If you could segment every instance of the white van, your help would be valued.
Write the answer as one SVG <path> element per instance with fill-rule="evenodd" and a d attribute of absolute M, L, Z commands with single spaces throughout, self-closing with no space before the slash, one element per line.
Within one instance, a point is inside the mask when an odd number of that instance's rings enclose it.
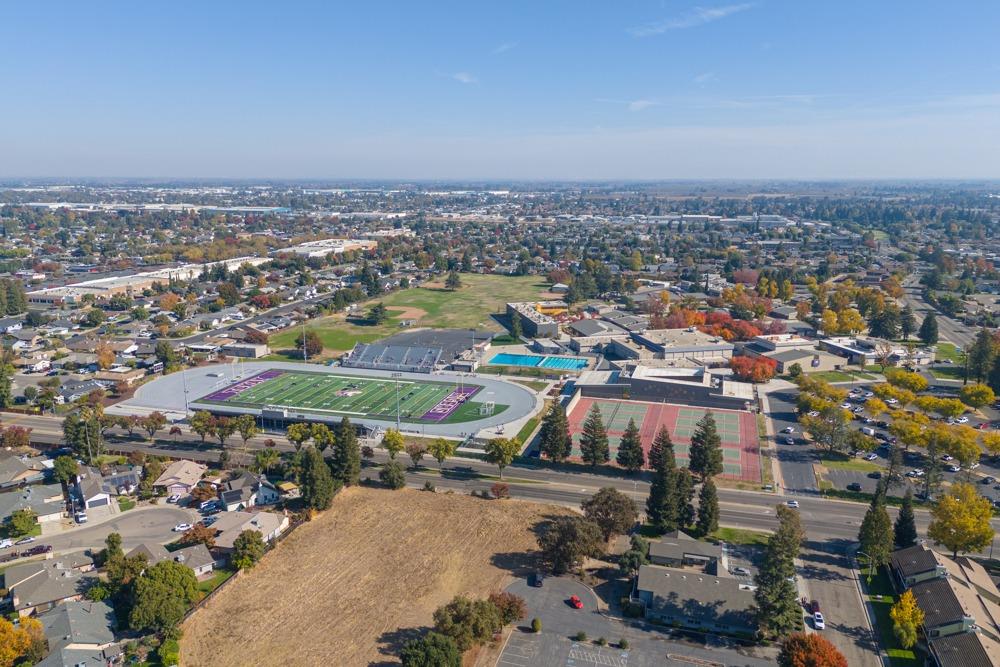
<path fill-rule="evenodd" d="M 873 428 L 869 427 L 863 427 L 860 429 L 863 434 L 870 437 L 874 437 L 875 435 L 875 431 Z"/>

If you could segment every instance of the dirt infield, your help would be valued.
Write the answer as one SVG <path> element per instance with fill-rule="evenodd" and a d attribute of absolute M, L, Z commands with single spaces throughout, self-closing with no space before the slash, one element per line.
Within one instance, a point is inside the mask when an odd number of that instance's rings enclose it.
<path fill-rule="evenodd" d="M 608 434 L 612 460 L 614 460 L 618 445 L 630 419 L 639 427 L 643 449 L 647 453 L 656 433 L 664 426 L 669 430 L 674 444 L 676 457 L 681 465 L 686 465 L 691 437 L 697 422 L 707 409 L 672 404 L 604 399 L 581 398 L 568 417 L 570 430 L 574 445 L 572 456 L 579 456 L 579 438 L 584 420 L 593 405 L 598 404 Z M 758 436 L 755 416 L 750 412 L 714 409 L 710 410 L 715 418 L 720 436 L 723 454 L 723 477 L 746 481 L 761 482 L 761 473 Z"/>
<path fill-rule="evenodd" d="M 525 566 L 525 552 L 537 547 L 532 527 L 549 516 L 567 513 L 564 509 L 516 501 L 487 501 L 459 495 L 353 488 L 337 496 L 332 509 L 292 533 L 252 571 L 227 586 L 184 624 L 181 664 L 189 667 L 243 665 L 348 665 L 392 664 L 399 645 L 432 622 L 432 611 L 457 594 L 483 596 L 502 587 L 512 572 Z"/>

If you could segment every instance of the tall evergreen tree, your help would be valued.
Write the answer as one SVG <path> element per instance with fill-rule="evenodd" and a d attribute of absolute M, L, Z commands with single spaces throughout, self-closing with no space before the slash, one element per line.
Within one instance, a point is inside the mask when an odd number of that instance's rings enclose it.
<path fill-rule="evenodd" d="M 610 460 L 609 446 L 607 434 L 598 406 L 595 402 L 583 425 L 580 441 L 581 455 L 584 461 L 594 467 Z"/>
<path fill-rule="evenodd" d="M 797 511 L 780 504 L 776 508 L 779 524 L 776 531 L 769 537 L 760 569 L 756 575 L 755 610 L 759 626 L 766 636 L 783 636 L 797 629 L 801 622 L 801 608 L 798 601 L 796 588 L 793 582 L 795 574 L 794 559 L 798 554 L 803 536 L 800 518 Z"/>
<path fill-rule="evenodd" d="M 866 554 L 875 568 L 881 567 L 889 562 L 893 546 L 894 540 L 892 523 L 886 509 L 882 494 L 876 494 L 862 522 L 859 532 L 859 551 Z"/>
<path fill-rule="evenodd" d="M 350 486 L 358 484 L 360 473 L 361 463 L 360 448 L 357 438 L 356 429 L 345 415 L 338 426 L 332 450 L 333 454 L 329 464 L 333 478 L 344 486 Z"/>
<path fill-rule="evenodd" d="M 571 454 L 572 446 L 567 417 L 565 410 L 559 401 L 555 401 L 544 416 L 540 432 L 540 452 L 553 461 L 560 462 L 564 460 Z"/>
<path fill-rule="evenodd" d="M 322 455 L 316 448 L 309 446 L 300 451 L 301 461 L 301 467 L 299 477 L 299 484 L 301 495 L 307 507 L 314 510 L 323 510 L 328 509 L 338 488 Z"/>
<path fill-rule="evenodd" d="M 912 546 L 916 543 L 918 537 L 913 508 L 913 499 L 912 490 L 908 488 L 904 496 L 900 510 L 894 525 L 894 540 L 896 548 L 906 548 Z"/>
<path fill-rule="evenodd" d="M 671 468 L 675 467 L 675 455 L 669 431 L 666 426 L 661 426 L 652 443 L 648 455 L 647 464 L 650 469 L 656 470 L 660 464 L 661 458 L 665 457 L 669 460 L 667 464 Z"/>
<path fill-rule="evenodd" d="M 653 471 L 653 477 L 646 503 L 647 519 L 657 531 L 664 533 L 677 529 L 677 519 L 676 492 L 675 488 L 676 480 L 675 474 L 676 470 L 672 456 L 659 458 L 658 464 Z"/>
<path fill-rule="evenodd" d="M 968 356 L 967 361 L 968 377 L 980 382 L 989 375 L 996 357 L 996 345 L 992 333 L 983 327 L 977 334 L 976 339 L 967 351 Z"/>
<path fill-rule="evenodd" d="M 13 364 L 12 355 L 8 349 L 0 350 L 0 408 L 8 408 L 14 404 L 13 385 L 13 378 L 16 370 Z"/>
<path fill-rule="evenodd" d="M 937 343 L 939 339 L 938 327 L 934 313 L 929 313 L 924 319 L 918 332 L 919 339 L 926 345 L 933 345 Z"/>
<path fill-rule="evenodd" d="M 900 328 L 903 339 L 908 340 L 911 335 L 916 331 L 916 321 L 913 309 L 907 303 L 901 311 L 900 320 Z"/>
<path fill-rule="evenodd" d="M 616 458 L 616 462 L 631 473 L 635 473 L 642 469 L 644 462 L 644 457 L 639 430 L 634 421 L 634 419 L 630 419 L 622 438 L 619 446 Z"/>
<path fill-rule="evenodd" d="M 696 480 L 687 468 L 677 468 L 674 472 L 674 497 L 673 502 L 676 508 L 678 528 L 685 529 L 695 523 L 696 513 L 693 501 L 696 488 Z"/>
<path fill-rule="evenodd" d="M 700 477 L 702 481 L 721 473 L 723 469 L 723 457 L 721 447 L 721 441 L 714 418 L 710 412 L 706 412 L 702 419 L 698 422 L 692 438 L 689 453 L 689 469 Z"/>
<path fill-rule="evenodd" d="M 714 483 L 710 478 L 702 486 L 699 496 L 699 502 L 696 527 L 699 534 L 704 536 L 714 532 L 718 529 L 719 509 L 719 504 L 717 491 Z"/>

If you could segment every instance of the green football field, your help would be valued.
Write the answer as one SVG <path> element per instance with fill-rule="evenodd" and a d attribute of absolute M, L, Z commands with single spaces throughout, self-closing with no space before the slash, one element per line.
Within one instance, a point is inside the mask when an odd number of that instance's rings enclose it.
<path fill-rule="evenodd" d="M 294 370 L 264 372 L 234 383 L 203 398 L 197 402 L 253 408 L 278 407 L 304 410 L 316 413 L 395 420 L 397 407 L 397 382 L 388 378 L 371 378 Z M 412 423 L 460 423 L 484 418 L 479 385 L 416 380 L 400 379 L 398 383 L 398 403 L 400 420 Z M 507 406 L 495 404 L 492 415 L 502 412 Z"/>

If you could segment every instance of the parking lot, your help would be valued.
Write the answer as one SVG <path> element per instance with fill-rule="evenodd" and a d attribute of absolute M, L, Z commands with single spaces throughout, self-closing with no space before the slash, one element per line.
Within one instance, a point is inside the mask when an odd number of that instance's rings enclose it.
<path fill-rule="evenodd" d="M 672 633 L 670 629 L 652 626 L 640 620 L 623 620 L 598 611 L 598 599 L 593 591 L 576 580 L 566 577 L 548 577 L 541 588 L 530 587 L 522 578 L 510 585 L 507 590 L 525 599 L 528 609 L 527 618 L 511 635 L 497 663 L 499 667 L 649 667 L 666 665 L 689 666 L 732 665 L 761 666 L 774 664 L 774 654 L 767 649 L 739 649 L 722 638 L 688 636 Z M 542 632 L 537 634 L 530 632 L 530 621 L 536 617 L 542 621 Z M 571 595 L 577 595 L 583 604 L 583 609 L 575 609 L 568 603 Z M 628 640 L 629 649 L 623 649 L 617 645 L 622 638 Z M 574 638 L 579 631 L 587 634 L 587 640 L 579 641 Z M 601 637 L 606 638 L 607 646 L 600 646 L 594 641 Z"/>
<path fill-rule="evenodd" d="M 834 488 L 874 492 L 881 476 L 889 464 L 890 443 L 895 439 L 889 431 L 884 417 L 874 418 L 863 409 L 864 402 L 870 397 L 867 385 L 858 384 L 845 405 L 855 414 L 850 429 L 871 429 L 871 433 L 879 442 L 879 447 L 869 455 L 859 453 L 854 464 L 826 466 L 823 476 Z M 773 417 L 779 458 L 783 471 L 804 461 L 821 463 L 821 453 L 802 435 L 801 428 L 785 410 Z M 969 480 L 975 484 L 978 491 L 996 503 L 1000 500 L 1000 461 L 984 455 L 973 471 L 959 470 L 955 461 L 943 456 L 938 469 L 943 482 L 950 483 Z M 920 451 L 904 452 L 901 471 L 904 485 L 911 487 L 916 495 L 921 493 L 928 463 L 926 455 Z M 968 415 L 967 425 L 977 428 L 982 424 L 993 430 L 1000 421 L 1000 412 L 988 406 L 982 410 L 984 416 Z M 927 393 L 939 396 L 956 396 L 958 387 L 937 384 L 930 387 Z M 794 392 L 783 392 L 777 401 L 772 396 L 772 405 L 793 409 Z M 894 493 L 901 495 L 906 487 L 896 485 Z"/>

